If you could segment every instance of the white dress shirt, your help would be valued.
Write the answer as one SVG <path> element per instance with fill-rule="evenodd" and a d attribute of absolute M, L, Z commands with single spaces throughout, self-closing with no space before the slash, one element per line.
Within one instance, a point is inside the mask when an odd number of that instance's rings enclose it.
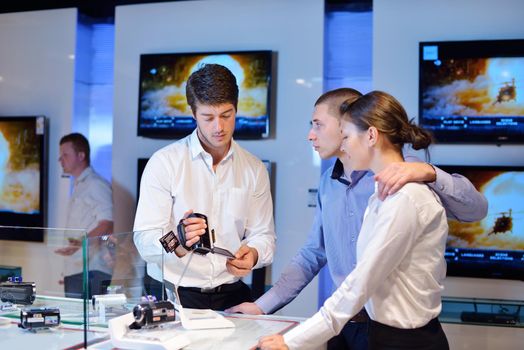
<path fill-rule="evenodd" d="M 158 280 L 162 280 L 161 260 L 159 256 L 162 252 L 158 233 L 143 231 L 150 229 L 161 228 L 164 234 L 172 230 L 176 233 L 176 227 L 186 211 L 190 209 L 207 216 L 209 230 L 214 229 L 216 240 L 215 245 L 235 253 L 243 243 L 258 250 L 258 261 L 254 269 L 272 263 L 275 247 L 275 238 L 272 201 L 268 173 L 263 163 L 233 141 L 227 154 L 213 172 L 213 157 L 203 149 L 195 130 L 192 134 L 157 151 L 150 159 L 145 167 L 141 182 L 139 199 L 134 226 L 134 238 L 135 244 L 142 257 L 147 263 L 148 274 Z M 226 257 L 210 254 L 203 256 L 195 254 L 180 285 L 188 287 L 211 288 L 226 283 L 233 283 L 239 279 L 226 271 Z M 164 258 L 163 278 L 177 284 L 189 256 L 178 258 L 175 254 L 167 254 Z"/>
<path fill-rule="evenodd" d="M 75 180 L 72 194 L 69 201 L 66 228 L 84 229 L 86 234 L 94 229 L 102 220 L 113 221 L 113 210 L 111 185 L 103 178 L 94 171 L 91 167 L 87 167 Z M 104 261 L 103 257 L 104 251 L 99 249 L 95 249 L 93 244 L 89 246 L 94 248 L 90 249 L 89 266 L 89 270 L 95 270 L 110 273 L 111 269 Z M 72 259 L 67 259 L 64 273 L 67 276 L 83 272 L 82 249 L 80 249 L 72 255 Z M 82 238 L 78 232 L 70 233 L 66 232 L 66 236 L 76 236 L 71 238 L 81 239 Z M 88 242 L 94 242 L 92 237 Z"/>
<path fill-rule="evenodd" d="M 411 329 L 421 327 L 440 314 L 441 308 L 441 283 L 445 276 L 446 268 L 444 254 L 448 228 L 445 212 L 437 197 L 426 185 L 418 183 L 408 183 L 395 194 L 387 197 L 384 201 L 379 201 L 377 191 L 370 197 L 357 244 L 357 266 L 325 304 L 314 316 L 284 335 L 285 341 L 290 349 L 316 348 L 340 332 L 344 326 L 364 305 L 371 319 L 396 328 Z"/>

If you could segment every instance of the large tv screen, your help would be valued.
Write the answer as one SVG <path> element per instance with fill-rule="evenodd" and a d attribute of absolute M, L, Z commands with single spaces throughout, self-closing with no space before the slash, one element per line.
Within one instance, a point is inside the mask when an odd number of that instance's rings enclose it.
<path fill-rule="evenodd" d="M 419 124 L 432 131 L 439 143 L 490 143 L 494 144 L 515 143 L 524 143 L 524 40 L 495 40 L 489 41 L 421 42 L 419 46 Z"/>
<path fill-rule="evenodd" d="M 206 63 L 215 63 L 223 65 L 230 69 L 235 76 L 239 87 L 239 98 L 234 137 L 245 139 L 257 139 L 269 136 L 271 81 L 272 57 L 272 51 L 244 51 L 242 52 L 185 53 L 159 54 L 143 54 L 140 58 L 140 80 L 137 135 L 154 138 L 178 138 L 188 135 L 195 129 L 196 125 L 185 95 L 186 82 L 190 74 Z"/>
<path fill-rule="evenodd" d="M 441 166 L 442 169 L 450 173 L 458 173 L 467 177 L 488 200 L 488 214 L 482 221 L 467 223 L 450 220 L 446 254 L 449 276 L 479 277 L 524 280 L 524 167 L 472 166 Z"/>
<path fill-rule="evenodd" d="M 46 221 L 46 144 L 45 140 L 46 134 L 46 119 L 40 115 L 33 117 L 0 117 L 0 226 L 45 227 Z M 24 240 L 33 241 L 43 241 L 43 230 L 29 230 L 25 231 L 4 229 L 0 229 L 0 239 Z"/>

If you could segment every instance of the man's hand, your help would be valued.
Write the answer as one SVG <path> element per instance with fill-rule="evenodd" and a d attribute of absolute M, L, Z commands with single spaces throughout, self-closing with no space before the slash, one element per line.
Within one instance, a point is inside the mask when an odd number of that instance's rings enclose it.
<path fill-rule="evenodd" d="M 273 335 L 260 338 L 258 343 L 257 346 L 252 348 L 251 350 L 259 349 L 262 350 L 289 350 L 288 346 L 285 344 L 284 339 L 282 335 L 276 334 L 277 335 Z"/>
<path fill-rule="evenodd" d="M 258 306 L 258 305 L 252 302 L 246 302 L 242 303 L 232 307 L 225 310 L 226 313 L 238 313 L 254 315 L 263 315 L 264 313 Z"/>
<path fill-rule="evenodd" d="M 258 260 L 258 253 L 256 249 L 243 244 L 235 254 L 236 259 L 229 259 L 226 263 L 226 267 L 229 273 L 233 274 L 234 276 L 241 277 L 246 276 L 256 264 Z"/>
<path fill-rule="evenodd" d="M 64 256 L 69 256 L 73 254 L 79 250 L 81 248 L 82 242 L 80 239 L 70 238 L 68 238 L 69 245 L 65 247 L 56 249 L 54 253 Z"/>
<path fill-rule="evenodd" d="M 434 182 L 436 179 L 436 173 L 434 168 L 430 164 L 419 162 L 396 162 L 391 164 L 377 174 L 376 174 L 374 178 L 378 183 L 378 192 L 380 200 L 384 200 L 387 196 L 395 193 L 406 184 L 410 182 Z"/>
<path fill-rule="evenodd" d="M 200 240 L 200 236 L 202 236 L 205 232 L 206 227 L 205 220 L 201 218 L 193 217 L 187 218 L 194 210 L 189 210 L 184 213 L 183 222 L 185 227 L 186 247 L 189 248 Z"/>

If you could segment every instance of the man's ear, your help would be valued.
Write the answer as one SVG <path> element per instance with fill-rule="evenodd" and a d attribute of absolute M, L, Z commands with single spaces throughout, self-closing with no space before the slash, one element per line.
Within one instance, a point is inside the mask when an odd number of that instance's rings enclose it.
<path fill-rule="evenodd" d="M 367 133 L 367 137 L 368 145 L 371 147 L 375 146 L 377 144 L 379 137 L 379 133 L 376 127 L 372 126 L 368 128 Z"/>
<path fill-rule="evenodd" d="M 78 151 L 78 156 L 80 159 L 80 160 L 84 161 L 86 160 L 86 156 L 85 152 L 80 151 L 79 153 Z"/>

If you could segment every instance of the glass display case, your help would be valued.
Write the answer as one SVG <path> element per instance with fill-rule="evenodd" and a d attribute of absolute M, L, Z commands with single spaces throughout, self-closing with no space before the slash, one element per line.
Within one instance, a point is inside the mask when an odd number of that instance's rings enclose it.
<path fill-rule="evenodd" d="M 87 233 L 83 230 L 67 229 L 0 226 L 0 234 L 12 237 L 21 237 L 21 241 L 0 241 L 0 265 L 13 267 L 8 274 L 8 280 L 0 282 L 0 325 L 2 332 L 0 339 L 0 349 L 17 348 L 65 348 L 85 345 L 84 299 L 82 299 L 83 277 L 83 244 Z M 33 235 L 36 233 L 44 237 L 44 242 L 23 242 L 23 236 Z"/>
<path fill-rule="evenodd" d="M 2 241 L 0 245 L 0 269 L 7 280 L 0 283 L 0 328 L 3 332 L 0 338 L 0 348 L 83 348 L 109 339 L 108 323 L 112 318 L 132 312 L 133 308 L 147 295 L 158 294 L 162 297 L 163 285 L 146 274 L 146 264 L 138 252 L 134 242 L 134 232 L 116 233 L 106 236 L 88 237 L 85 230 L 51 228 L 33 228 L 0 226 L 0 233 L 20 236 L 40 230 L 45 242 L 32 242 Z M 162 265 L 161 247 L 158 243 L 158 250 L 149 248 L 147 258 Z M 161 238 L 162 230 L 147 230 L 149 237 Z"/>
<path fill-rule="evenodd" d="M 86 344 L 94 344 L 109 339 L 108 327 L 109 321 L 117 317 L 131 313 L 134 307 L 150 295 L 154 295 L 159 301 L 163 296 L 163 284 L 157 280 L 151 278 L 147 271 L 147 265 L 135 245 L 135 235 L 139 236 L 146 235 L 151 240 L 159 243 L 143 253 L 148 261 L 162 265 L 162 253 L 160 244 L 158 240 L 162 235 L 162 229 L 151 229 L 146 231 L 114 233 L 109 236 L 91 237 L 86 238 L 86 250 L 84 255 L 86 290 L 85 299 L 87 307 L 86 314 Z"/>

